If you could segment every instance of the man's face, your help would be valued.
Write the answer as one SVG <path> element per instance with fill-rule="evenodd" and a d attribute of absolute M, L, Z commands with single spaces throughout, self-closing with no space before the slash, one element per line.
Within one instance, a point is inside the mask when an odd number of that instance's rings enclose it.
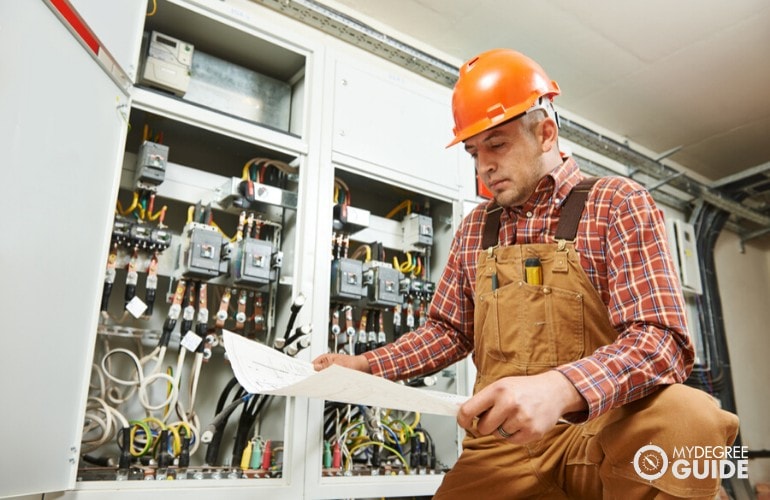
<path fill-rule="evenodd" d="M 503 207 L 519 206 L 525 203 L 533 193 L 539 181 L 545 174 L 543 167 L 543 153 L 537 133 L 533 134 L 529 129 L 529 120 L 525 119 L 515 119 L 480 133 L 464 141 L 465 148 L 474 160 L 476 169 L 482 181 L 492 193 L 496 202 Z"/>

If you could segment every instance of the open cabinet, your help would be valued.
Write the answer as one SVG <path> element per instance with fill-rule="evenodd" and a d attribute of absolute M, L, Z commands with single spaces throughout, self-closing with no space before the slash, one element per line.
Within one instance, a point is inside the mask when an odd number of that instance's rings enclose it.
<path fill-rule="evenodd" d="M 2 17 L 20 20 L 0 31 L 4 48 L 28 39 L 23 26 L 38 26 L 47 35 L 24 45 L 24 51 L 4 51 L 5 67 L 18 77 L 3 81 L 4 129 L 10 168 L 3 170 L 5 209 L 23 210 L 23 216 L 3 218 L 3 261 L 9 263 L 4 303 L 12 312 L 4 336 L 15 352 L 2 366 L 4 400 L 17 411 L 9 412 L 7 441 L 16 453 L 3 455 L 0 496 L 43 493 L 53 498 L 255 498 L 323 498 L 430 495 L 458 456 L 461 436 L 453 419 L 317 401 L 246 394 L 234 380 L 220 340 L 224 328 L 306 360 L 329 350 L 356 352 L 391 341 L 423 320 L 461 214 L 457 154 L 412 140 L 403 143 L 414 155 L 386 147 L 370 133 L 372 111 L 384 122 L 398 118 L 392 107 L 407 95 L 409 107 L 425 104 L 428 131 L 444 126 L 445 111 L 427 83 L 249 1 L 177 0 L 119 3 L 123 17 L 99 10 L 99 30 L 90 32 L 87 0 L 4 3 Z M 408 383 L 454 393 L 468 393 L 466 368 L 463 363 Z M 89 42 L 126 19 L 132 24 L 109 35 L 117 61 L 103 44 L 94 52 Z M 368 414 L 379 422 L 378 445 L 366 444 L 359 424 Z M 358 58 L 399 79 L 393 86 L 376 73 L 356 72 Z M 356 326 L 356 336 L 332 334 L 336 316 Z M 379 97 L 376 109 L 360 108 L 368 89 Z M 403 141 L 415 134 L 403 126 L 389 141 Z M 333 461 L 335 443 L 344 447 L 339 464 Z"/>

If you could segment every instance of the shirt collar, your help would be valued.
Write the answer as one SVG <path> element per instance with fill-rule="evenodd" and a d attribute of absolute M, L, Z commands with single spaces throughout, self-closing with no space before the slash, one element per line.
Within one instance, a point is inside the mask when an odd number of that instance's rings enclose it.
<path fill-rule="evenodd" d="M 577 163 L 571 158 L 566 158 L 562 163 L 542 178 L 539 182 L 530 198 L 523 205 L 514 207 L 506 210 L 511 215 L 515 214 L 518 215 L 528 213 L 547 211 L 560 207 L 563 202 L 574 186 L 578 184 L 582 178 Z"/>
<path fill-rule="evenodd" d="M 576 161 L 568 156 L 564 161 L 541 179 L 531 197 L 523 205 L 511 208 L 503 208 L 504 212 L 509 215 L 525 213 L 529 211 L 534 211 L 536 207 L 553 209 L 561 206 L 569 193 L 583 179 Z M 500 208 L 494 200 L 490 200 L 485 208 L 487 212 Z"/>

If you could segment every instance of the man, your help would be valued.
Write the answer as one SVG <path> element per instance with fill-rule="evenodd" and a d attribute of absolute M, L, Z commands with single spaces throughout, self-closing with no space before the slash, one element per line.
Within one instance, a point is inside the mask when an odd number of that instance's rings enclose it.
<path fill-rule="evenodd" d="M 618 177 L 584 180 L 574 160 L 562 157 L 558 143 L 558 126 L 551 101 L 561 91 L 537 63 L 516 51 L 497 49 L 480 54 L 463 65 L 453 94 L 454 144 L 461 143 L 474 160 L 478 174 L 495 199 L 476 208 L 463 221 L 455 237 L 425 326 L 387 346 L 358 356 L 322 355 L 313 362 L 318 370 L 335 363 L 390 378 L 407 378 L 440 369 L 472 353 L 478 372 L 473 397 L 462 406 L 456 420 L 468 433 L 462 454 L 434 498 L 714 498 L 720 479 L 678 479 L 670 473 L 659 476 L 662 457 L 639 455 L 638 450 L 652 444 L 670 452 L 676 446 L 727 446 L 737 434 L 737 417 L 719 409 L 707 394 L 682 385 L 693 365 L 693 351 L 686 329 L 681 291 L 667 247 L 663 218 L 647 191 L 632 180 Z"/>

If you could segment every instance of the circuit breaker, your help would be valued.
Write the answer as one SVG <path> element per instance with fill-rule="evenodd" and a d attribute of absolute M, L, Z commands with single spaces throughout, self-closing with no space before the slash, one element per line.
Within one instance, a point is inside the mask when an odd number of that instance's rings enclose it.
<path fill-rule="evenodd" d="M 331 292 L 330 299 L 334 301 L 344 302 L 361 300 L 363 293 L 363 265 L 361 261 L 347 258 L 341 258 L 332 261 L 331 284 Z"/>
<path fill-rule="evenodd" d="M 403 240 L 404 251 L 423 251 L 427 248 L 433 246 L 433 233 L 432 218 L 421 214 L 411 213 L 404 218 L 402 222 Z"/>
<path fill-rule="evenodd" d="M 242 284 L 263 285 L 275 280 L 276 274 L 273 255 L 274 255 L 272 244 L 268 241 L 251 238 L 248 238 L 241 241 L 238 245 L 235 258 L 231 259 L 232 265 L 232 275 L 235 283 Z"/>
<path fill-rule="evenodd" d="M 363 282 L 367 289 L 367 305 L 374 307 L 389 307 L 400 305 L 402 301 L 401 295 L 399 289 L 399 285 L 402 275 L 398 270 L 381 263 L 373 262 L 363 264 Z"/>
<path fill-rule="evenodd" d="M 168 146 L 149 141 L 144 141 L 140 147 L 137 158 L 134 183 L 137 188 L 154 189 L 164 181 L 169 152 Z"/>
<path fill-rule="evenodd" d="M 182 277 L 191 278 L 210 278 L 218 276 L 226 271 L 227 262 L 222 260 L 222 252 L 225 242 L 222 236 L 212 226 L 196 223 L 191 223 L 186 226 L 183 235 L 187 237 L 180 249 L 180 257 L 178 271 Z"/>

